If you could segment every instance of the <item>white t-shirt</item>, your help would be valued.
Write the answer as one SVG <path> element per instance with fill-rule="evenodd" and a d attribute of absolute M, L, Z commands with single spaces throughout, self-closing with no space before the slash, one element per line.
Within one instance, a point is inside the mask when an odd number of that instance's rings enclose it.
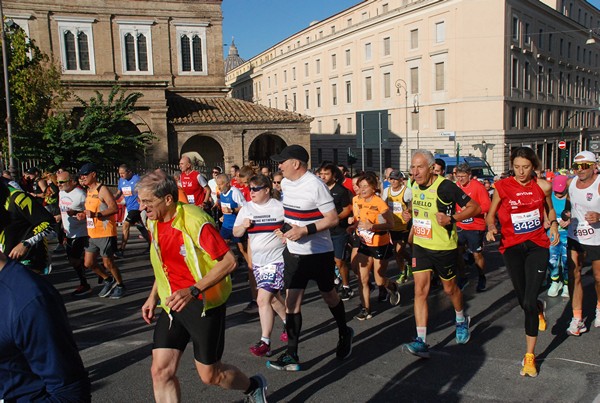
<path fill-rule="evenodd" d="M 249 239 L 253 265 L 263 266 L 269 264 L 283 262 L 283 252 L 285 245 L 280 238 L 275 235 L 274 231 L 282 226 L 284 222 L 284 213 L 283 204 L 278 200 L 271 198 L 266 204 L 258 205 L 253 202 L 249 202 L 242 207 L 236 218 L 234 226 L 242 225 L 245 218 L 249 218 L 253 221 L 253 225 L 247 231 Z"/>
<path fill-rule="evenodd" d="M 576 186 L 578 179 L 577 175 L 573 178 L 568 189 L 569 196 L 571 204 L 571 221 L 568 227 L 568 231 L 567 236 L 577 241 L 581 244 L 596 246 L 600 246 L 600 223 L 589 223 L 585 218 L 586 213 L 591 211 L 600 212 L 600 195 L 598 191 L 600 183 L 600 174 L 594 182 L 585 189 L 578 189 Z"/>
<path fill-rule="evenodd" d="M 67 238 L 75 238 L 88 236 L 87 228 L 85 220 L 81 221 L 74 217 L 67 214 L 67 210 L 81 211 L 85 211 L 85 206 L 86 192 L 79 187 L 75 187 L 71 192 L 61 191 L 59 193 L 59 208 L 61 212 L 61 217 Z"/>
<path fill-rule="evenodd" d="M 317 221 L 323 218 L 323 214 L 335 209 L 334 202 L 329 190 L 323 181 L 310 172 L 306 172 L 302 177 L 294 181 L 284 178 L 281 184 L 282 190 L 285 195 L 283 202 L 285 214 L 285 222 L 300 226 L 304 226 Z M 297 242 L 287 240 L 287 246 L 290 253 L 301 255 L 308 255 L 333 251 L 333 247 L 329 230 L 324 230 L 311 235 L 302 236 Z"/>
<path fill-rule="evenodd" d="M 217 203 L 218 199 L 217 198 L 217 188 L 216 180 L 214 179 L 210 179 L 208 182 L 208 186 L 210 187 L 211 191 L 211 197 L 214 203 Z"/>

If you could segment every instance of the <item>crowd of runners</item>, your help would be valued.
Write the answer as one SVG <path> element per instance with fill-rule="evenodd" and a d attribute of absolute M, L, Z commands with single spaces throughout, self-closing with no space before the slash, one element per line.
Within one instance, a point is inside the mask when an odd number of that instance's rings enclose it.
<path fill-rule="evenodd" d="M 555 174 L 543 173 L 534 151 L 525 147 L 514 149 L 510 159 L 511 172 L 491 184 L 478 181 L 467 164 L 459 164 L 452 173 L 445 173 L 445 163 L 426 150 L 413 151 L 410 173 L 387 167 L 381 178 L 376 172 L 358 172 L 351 176 L 346 167 L 329 162 L 310 170 L 308 151 L 294 144 L 271 157 L 279 169 L 275 173 L 267 166 L 230 166 L 228 172 L 216 165 L 210 172 L 210 180 L 193 168 L 193 160 L 182 155 L 176 176 L 157 169 L 140 177 L 125 164 L 119 166 L 119 186 L 113 190 L 101 182 L 95 163 L 84 164 L 76 173 L 62 170 L 52 173 L 29 168 L 18 182 L 4 172 L 0 187 L 0 287 L 11 282 L 3 278 L 23 267 L 42 276 L 51 273 L 48 240 L 56 236 L 58 246 L 54 253 L 65 253 L 80 283 L 71 295 L 79 299 L 93 294 L 89 270 L 102 282 L 97 297 L 119 299 L 127 293 L 126 283 L 118 267 L 119 258 L 125 257 L 133 225 L 144 239 L 156 282 L 141 310 L 144 321 L 155 324 L 151 371 L 156 401 L 176 401 L 181 398 L 177 372 L 182 353 L 191 339 L 197 372 L 204 383 L 243 391 L 248 401 L 266 402 L 267 379 L 259 374 L 249 377 L 237 368 L 222 362 L 227 301 L 232 289 L 231 273 L 239 266 L 248 273 L 249 294 L 244 312 L 259 315 L 260 323 L 255 342 L 249 346 L 249 354 L 270 358 L 265 365 L 273 370 L 300 371 L 302 367 L 300 344 L 303 296 L 309 281 L 313 279 L 338 328 L 337 358 L 342 361 L 351 355 L 354 330 L 347 324 L 345 302 L 355 297 L 360 308 L 354 319 L 365 322 L 375 315 L 374 303 L 401 304 L 400 284 L 414 282 L 415 337 L 402 345 L 403 351 L 428 359 L 427 329 L 429 313 L 427 298 L 432 288 L 441 287 L 455 309 L 455 343 L 464 344 L 470 341 L 470 317 L 465 310 L 462 291 L 469 280 L 467 266 L 472 266 L 477 274 L 477 292 L 487 291 L 484 242 L 498 243 L 524 316 L 525 352 L 520 374 L 536 377 L 535 347 L 539 331 L 547 329 L 544 296 L 570 298 L 573 314 L 566 332 L 575 337 L 587 331 L 587 326 L 600 327 L 600 180 L 594 152 L 582 151 L 575 156 L 571 170 Z M 592 265 L 598 302 L 593 320 L 586 323 L 589 307 L 584 307 L 581 271 L 586 258 Z M 44 339 L 44 346 L 27 346 L 45 351 L 78 353 L 70 335 L 65 346 L 64 330 Z M 89 380 L 63 368 L 62 372 L 75 387 L 47 388 L 44 393 L 89 393 Z M 32 390 L 14 384 L 0 387 L 0 399 L 33 398 Z M 35 372 L 40 366 L 28 366 L 27 361 L 36 357 L 22 353 L 13 360 Z M 271 357 L 274 337 L 288 347 L 277 357 Z M 119 199 L 127 211 L 122 223 L 116 221 Z M 388 263 L 395 260 L 399 276 L 389 276 Z M 43 381 L 56 375 L 34 373 L 31 377 Z M 0 363 L 0 378 L 8 367 Z M 119 241 L 116 226 L 123 224 Z M 81 360 L 72 360 L 72 365 L 81 367 Z M 0 328 L 1 341 L 8 330 Z"/>

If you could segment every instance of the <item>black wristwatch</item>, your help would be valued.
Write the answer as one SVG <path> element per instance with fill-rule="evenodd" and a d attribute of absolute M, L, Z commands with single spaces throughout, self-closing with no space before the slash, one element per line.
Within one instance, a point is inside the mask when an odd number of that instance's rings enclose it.
<path fill-rule="evenodd" d="M 198 299 L 198 298 L 201 294 L 201 290 L 194 286 L 190 286 L 189 289 L 193 298 Z"/>
<path fill-rule="evenodd" d="M 31 244 L 27 241 L 23 241 L 21 242 L 26 248 L 30 248 L 31 246 Z"/>

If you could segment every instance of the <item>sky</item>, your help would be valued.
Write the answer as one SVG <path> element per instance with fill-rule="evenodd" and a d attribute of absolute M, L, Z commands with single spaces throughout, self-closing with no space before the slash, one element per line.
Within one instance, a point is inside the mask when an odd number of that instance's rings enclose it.
<path fill-rule="evenodd" d="M 361 0 L 223 0 L 222 6 L 223 18 L 223 40 L 225 44 L 230 45 L 232 36 L 241 58 L 247 60 L 295 33 L 309 26 L 312 21 L 322 20 L 361 2 Z M 229 47 L 224 46 L 224 57 L 228 55 Z"/>
<path fill-rule="evenodd" d="M 245 60 L 249 59 L 284 39 L 305 28 L 313 21 L 322 20 L 361 2 L 361 0 L 223 0 L 222 6 L 223 16 L 223 42 L 229 46 L 233 35 L 240 57 Z M 591 4 L 600 9 L 600 0 L 588 0 Z M 224 57 L 228 55 L 229 47 L 224 46 Z"/>

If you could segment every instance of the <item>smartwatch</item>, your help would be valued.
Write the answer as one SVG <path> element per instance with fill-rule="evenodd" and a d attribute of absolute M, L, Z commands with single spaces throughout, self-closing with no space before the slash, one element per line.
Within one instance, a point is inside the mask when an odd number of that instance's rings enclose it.
<path fill-rule="evenodd" d="M 198 298 L 201 294 L 201 290 L 194 286 L 190 286 L 189 289 L 193 298 L 198 299 Z"/>

